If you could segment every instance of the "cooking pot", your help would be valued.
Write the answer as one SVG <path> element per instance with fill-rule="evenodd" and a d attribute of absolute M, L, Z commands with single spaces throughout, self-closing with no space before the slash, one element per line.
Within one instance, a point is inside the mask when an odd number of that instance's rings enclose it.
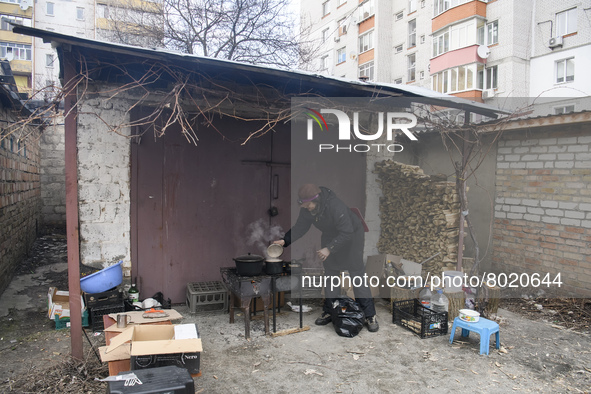
<path fill-rule="evenodd" d="M 264 262 L 264 257 L 257 255 L 251 255 L 250 253 L 237 257 L 233 259 L 236 264 L 236 271 L 238 275 L 245 276 L 252 276 L 261 275 L 262 273 Z"/>
<path fill-rule="evenodd" d="M 268 258 L 270 259 L 266 259 L 265 266 L 265 273 L 269 275 L 273 275 L 282 273 L 284 268 L 284 262 L 280 259 L 274 259 Z"/>

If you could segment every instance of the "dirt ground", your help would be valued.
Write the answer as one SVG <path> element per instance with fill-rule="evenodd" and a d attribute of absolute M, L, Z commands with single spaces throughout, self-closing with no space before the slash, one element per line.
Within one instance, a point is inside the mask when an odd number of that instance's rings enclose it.
<path fill-rule="evenodd" d="M 201 361 L 202 376 L 194 378 L 197 393 L 220 393 L 303 392 L 346 393 L 413 392 L 436 393 L 446 392 L 471 393 L 476 390 L 491 393 L 526 392 L 591 392 L 591 337 L 588 325 L 578 325 L 576 330 L 568 328 L 551 312 L 534 307 L 535 301 L 513 301 L 505 305 L 512 310 L 501 309 L 499 315 L 502 351 L 491 348 L 489 356 L 479 355 L 479 339 L 477 333 L 461 339 L 459 330 L 453 345 L 449 345 L 449 335 L 423 339 L 392 323 L 387 302 L 378 302 L 379 333 L 371 333 L 364 329 L 356 338 L 338 337 L 332 326 L 314 326 L 313 321 L 319 313 L 317 302 L 309 301 L 314 310 L 304 314 L 304 324 L 312 327 L 309 331 L 273 338 L 264 335 L 262 320 L 253 320 L 251 328 L 251 341 L 245 340 L 242 316 L 237 316 L 236 324 L 229 324 L 228 314 L 221 312 L 191 314 L 185 305 L 173 306 L 184 316 L 181 322 L 197 322 L 204 349 Z M 30 393 L 106 393 L 107 384 L 93 379 L 106 377 L 106 365 L 98 362 L 89 343 L 96 347 L 104 344 L 104 334 L 95 335 L 87 329 L 89 340 L 83 338 L 86 356 L 83 363 L 72 362 L 69 356 L 70 348 L 69 329 L 55 330 L 54 325 L 46 316 L 46 295 L 49 285 L 65 288 L 67 281 L 65 237 L 55 234 L 39 238 L 33 251 L 0 299 L 0 392 Z M 278 331 L 299 326 L 299 314 L 283 309 L 277 320 Z"/>

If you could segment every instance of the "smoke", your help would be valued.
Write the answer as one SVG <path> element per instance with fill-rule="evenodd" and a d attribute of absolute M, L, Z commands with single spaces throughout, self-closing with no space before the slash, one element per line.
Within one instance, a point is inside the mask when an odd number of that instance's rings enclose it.
<path fill-rule="evenodd" d="M 247 230 L 248 237 L 246 243 L 249 246 L 254 246 L 261 255 L 266 256 L 266 250 L 272 241 L 282 239 L 284 235 L 282 228 L 278 225 L 271 226 L 265 219 L 260 219 L 248 225 Z"/>

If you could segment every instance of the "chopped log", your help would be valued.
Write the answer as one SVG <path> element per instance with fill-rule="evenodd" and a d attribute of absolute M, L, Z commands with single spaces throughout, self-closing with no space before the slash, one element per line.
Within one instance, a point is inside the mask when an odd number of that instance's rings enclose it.
<path fill-rule="evenodd" d="M 465 309 L 465 293 L 462 291 L 454 292 L 450 292 L 444 291 L 444 293 L 448 299 L 449 303 L 448 310 L 448 321 L 454 321 L 455 317 L 459 316 L 459 309 Z"/>

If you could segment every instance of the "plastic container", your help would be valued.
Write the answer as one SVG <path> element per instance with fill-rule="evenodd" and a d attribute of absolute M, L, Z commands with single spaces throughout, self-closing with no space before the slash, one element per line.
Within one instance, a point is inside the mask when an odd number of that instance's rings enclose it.
<path fill-rule="evenodd" d="M 438 289 L 435 294 L 431 297 L 431 309 L 437 313 L 448 312 L 449 305 L 449 301 L 447 297 L 443 294 L 443 290 L 442 289 Z"/>
<path fill-rule="evenodd" d="M 121 266 L 123 262 L 121 259 L 119 262 L 113 265 L 80 279 L 80 284 L 81 290 L 87 293 L 101 293 L 111 289 L 122 283 L 122 270 Z"/>
<path fill-rule="evenodd" d="M 420 336 L 421 339 L 448 334 L 448 312 L 438 313 L 426 308 L 416 299 L 410 300 L 399 301 L 393 303 L 393 323 L 402 326 Z"/>
<path fill-rule="evenodd" d="M 422 306 L 426 308 L 431 308 L 431 303 L 432 293 L 428 287 L 424 287 L 419 293 L 419 300 Z"/>
<path fill-rule="evenodd" d="M 480 316 L 479 312 L 473 311 L 475 310 L 466 309 L 463 309 L 459 310 L 459 318 L 464 321 L 469 322 L 474 322 L 474 323 L 479 321 L 479 316 Z"/>

